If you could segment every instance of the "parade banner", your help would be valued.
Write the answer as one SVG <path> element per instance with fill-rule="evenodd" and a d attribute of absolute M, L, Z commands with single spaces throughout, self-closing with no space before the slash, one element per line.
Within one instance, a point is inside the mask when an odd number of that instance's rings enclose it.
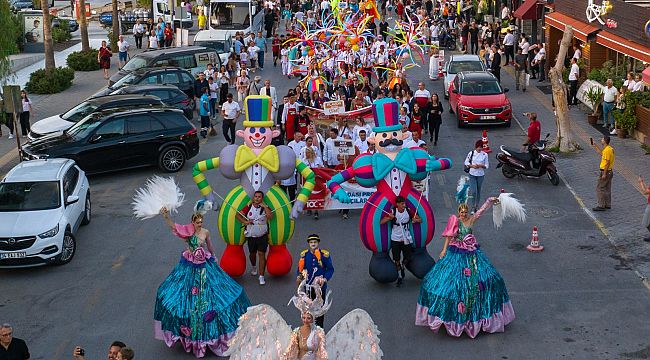
<path fill-rule="evenodd" d="M 367 123 L 372 122 L 373 120 L 372 107 L 370 106 L 355 110 L 336 114 L 328 115 L 325 110 L 311 107 L 307 106 L 306 109 L 311 121 L 315 122 L 320 125 L 329 125 L 338 119 L 342 118 L 355 119 L 359 118 L 363 119 Z"/>
<path fill-rule="evenodd" d="M 328 210 L 351 209 L 361 209 L 367 201 L 370 196 L 377 191 L 375 187 L 370 188 L 361 186 L 352 179 L 340 186 L 347 192 L 351 200 L 351 203 L 342 203 L 337 200 L 332 198 L 328 188 L 327 183 L 332 177 L 340 172 L 340 170 L 325 168 L 311 168 L 316 177 L 315 182 L 315 186 L 306 204 L 305 210 Z M 423 198 L 428 198 L 428 187 L 429 176 L 426 179 L 418 182 L 413 182 L 415 188 L 423 193 Z"/>
<path fill-rule="evenodd" d="M 325 115 L 337 115 L 345 113 L 345 102 L 342 100 L 339 100 L 335 101 L 329 101 L 324 103 L 323 106 L 323 111 Z"/>
<path fill-rule="evenodd" d="M 339 155 L 344 155 L 353 156 L 355 153 L 355 149 L 352 141 L 350 140 L 335 140 L 334 143 L 335 152 Z"/>

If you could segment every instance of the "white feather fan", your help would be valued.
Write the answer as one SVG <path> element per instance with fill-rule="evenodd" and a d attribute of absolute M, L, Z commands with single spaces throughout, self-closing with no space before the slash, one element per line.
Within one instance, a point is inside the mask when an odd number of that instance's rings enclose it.
<path fill-rule="evenodd" d="M 147 180 L 145 187 L 137 190 L 132 203 L 135 216 L 140 219 L 148 219 L 158 215 L 163 207 L 167 208 L 169 212 L 176 212 L 179 207 L 183 204 L 185 195 L 181 193 L 179 188 L 172 177 L 167 178 L 155 176 Z"/>
<path fill-rule="evenodd" d="M 522 223 L 526 221 L 526 211 L 518 199 L 514 198 L 512 193 L 501 193 L 498 198 L 498 203 L 494 205 L 493 214 L 493 220 L 494 224 L 497 229 L 501 227 L 505 219 L 509 218 L 513 218 Z"/>
<path fill-rule="evenodd" d="M 240 317 L 237 331 L 235 335 L 229 342 L 229 348 L 223 356 L 230 356 L 230 360 L 279 360 L 284 352 L 287 348 L 291 339 L 291 328 L 277 311 L 267 304 L 262 304 L 249 307 L 246 313 Z"/>

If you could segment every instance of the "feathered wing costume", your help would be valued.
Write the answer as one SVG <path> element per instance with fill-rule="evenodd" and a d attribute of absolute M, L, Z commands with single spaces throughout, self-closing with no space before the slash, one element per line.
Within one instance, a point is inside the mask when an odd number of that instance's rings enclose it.
<path fill-rule="evenodd" d="M 219 267 L 214 256 L 208 249 L 207 240 L 199 237 L 192 224 L 185 225 L 175 224 L 173 233 L 187 243 L 187 249 L 183 252 L 179 262 L 158 288 L 154 313 L 154 330 L 156 338 L 165 342 L 170 348 L 180 341 L 185 351 L 193 353 L 197 357 L 203 357 L 208 350 L 220 356 L 227 348 L 227 341 L 234 336 L 239 317 L 245 313 L 250 303 L 242 287 L 231 278 Z M 164 206 L 170 212 L 174 211 L 182 204 L 184 196 L 171 178 L 154 177 L 148 180 L 144 189 L 139 189 L 134 197 L 133 208 L 135 216 L 144 219 L 155 217 Z M 195 213 L 204 213 L 212 208 L 210 201 L 200 201 L 194 208 Z"/>
<path fill-rule="evenodd" d="M 293 331 L 283 318 L 270 305 L 263 304 L 250 307 L 240 319 L 236 335 L 229 341 L 229 349 L 225 354 L 232 360 L 322 360 L 326 359 L 357 360 L 373 360 L 382 359 L 383 353 L 379 346 L 379 331 L 368 313 L 361 309 L 354 309 L 339 320 L 327 334 L 315 324 L 306 340 L 302 338 L 298 327 Z M 307 285 L 304 280 L 300 285 L 296 295 L 290 300 L 301 312 L 309 312 L 315 318 L 325 313 L 331 305 L 328 292 L 324 300 L 318 285 Z M 308 295 L 311 290 L 316 292 L 316 299 L 311 299 Z"/>
<path fill-rule="evenodd" d="M 472 231 L 471 222 L 467 225 L 455 215 L 451 215 L 442 236 L 450 238 L 445 256 L 432 268 L 422 281 L 416 312 L 416 325 L 428 327 L 436 333 L 443 325 L 448 334 L 457 337 L 465 333 L 472 338 L 476 337 L 480 331 L 491 333 L 504 331 L 507 324 L 514 320 L 515 314 L 503 279 L 482 251 Z M 472 217 L 475 221 L 494 203 L 493 221 L 496 227 L 500 227 L 505 219 L 512 217 L 525 222 L 525 209 L 511 194 L 501 193 L 498 198 L 490 197 Z M 459 183 L 459 192 L 463 188 Z"/>

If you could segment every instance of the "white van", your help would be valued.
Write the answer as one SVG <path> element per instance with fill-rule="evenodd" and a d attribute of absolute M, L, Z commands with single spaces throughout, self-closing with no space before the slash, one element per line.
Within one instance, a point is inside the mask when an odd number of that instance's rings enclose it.
<path fill-rule="evenodd" d="M 222 64 L 226 64 L 230 55 L 233 51 L 233 46 L 232 37 L 235 33 L 225 32 L 227 33 L 219 32 L 212 29 L 208 30 L 201 30 L 195 35 L 193 44 L 196 46 L 201 46 L 216 51 L 220 58 Z"/>

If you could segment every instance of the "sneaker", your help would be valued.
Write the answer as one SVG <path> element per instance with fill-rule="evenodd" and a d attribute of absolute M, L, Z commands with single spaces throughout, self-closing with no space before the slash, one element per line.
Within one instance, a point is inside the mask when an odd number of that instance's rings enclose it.
<path fill-rule="evenodd" d="M 616 129 L 613 129 L 610 133 L 610 135 L 616 135 L 617 133 Z"/>
<path fill-rule="evenodd" d="M 259 284 L 261 285 L 265 285 L 265 280 L 264 276 L 260 275 L 259 278 Z"/>
<path fill-rule="evenodd" d="M 257 268 L 256 266 L 252 268 L 251 275 L 253 276 L 257 276 L 258 274 Z"/>

